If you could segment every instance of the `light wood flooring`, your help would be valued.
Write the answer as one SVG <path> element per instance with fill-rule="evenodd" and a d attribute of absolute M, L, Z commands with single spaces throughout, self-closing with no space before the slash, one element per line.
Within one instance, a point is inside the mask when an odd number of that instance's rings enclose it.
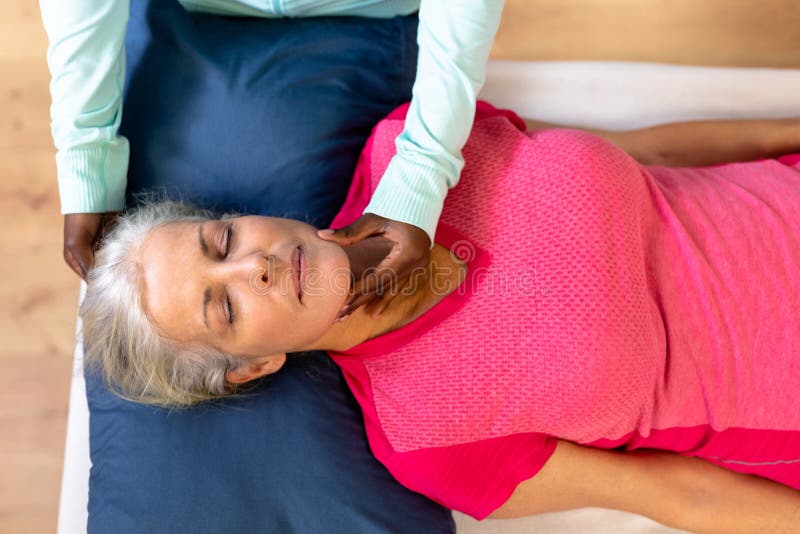
<path fill-rule="evenodd" d="M 61 259 L 61 220 L 55 176 L 54 154 L 49 131 L 49 76 L 45 61 L 46 41 L 36 1 L 30 0 L 5 0 L 5 13 L 0 19 L 0 261 L 0 522 L 0 534 L 50 533 L 55 532 L 64 443 L 78 287 L 77 280 Z M 628 59 L 692 64 L 758 66 L 800 68 L 800 3 L 792 0 L 509 0 L 493 57 L 521 59 Z"/>

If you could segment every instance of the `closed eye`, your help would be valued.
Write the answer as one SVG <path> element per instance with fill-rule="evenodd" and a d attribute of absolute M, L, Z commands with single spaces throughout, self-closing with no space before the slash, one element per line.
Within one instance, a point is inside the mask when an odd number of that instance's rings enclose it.
<path fill-rule="evenodd" d="M 225 236 L 225 242 L 223 248 L 223 258 L 227 258 L 229 254 L 231 249 L 231 245 L 233 234 L 233 225 L 229 224 L 226 229 Z"/>
<path fill-rule="evenodd" d="M 233 309 L 232 302 L 229 295 L 227 293 L 226 295 L 226 299 L 228 318 L 228 323 L 233 324 L 235 319 L 235 315 Z"/>

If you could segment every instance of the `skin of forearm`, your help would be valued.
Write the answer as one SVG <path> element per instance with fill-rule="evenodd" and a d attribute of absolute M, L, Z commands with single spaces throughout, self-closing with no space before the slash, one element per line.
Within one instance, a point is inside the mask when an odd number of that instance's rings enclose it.
<path fill-rule="evenodd" d="M 507 519 L 586 507 L 595 507 L 619 510 L 647 517 L 666 526 L 700 534 L 787 534 L 800 532 L 800 491 L 764 478 L 735 472 L 698 457 L 689 457 L 673 452 L 651 449 L 617 451 L 588 448 L 560 440 L 555 453 L 536 476 L 521 483 L 507 501 L 489 517 L 497 519 Z"/>
<path fill-rule="evenodd" d="M 791 119 L 757 120 L 700 121 L 675 123 L 634 130 L 614 131 L 579 128 L 599 136 L 616 145 L 642 164 L 672 166 L 701 166 L 774 157 L 789 153 L 800 153 L 800 118 Z M 541 122 L 525 120 L 529 130 L 536 130 L 561 126 Z"/>
<path fill-rule="evenodd" d="M 797 532 L 800 525 L 800 491 L 764 478 L 730 471 L 698 458 L 689 458 L 696 464 L 688 475 L 694 477 L 689 502 L 690 510 L 673 515 L 670 525 L 702 534 L 749 534 L 753 533 L 788 534 Z"/>
<path fill-rule="evenodd" d="M 797 534 L 800 523 L 800 491 L 767 479 L 732 471 L 697 457 L 686 457 L 677 453 L 645 449 L 621 454 L 618 461 L 624 463 L 612 472 L 631 473 L 632 462 L 639 463 L 641 471 L 649 473 L 647 477 L 639 479 L 633 484 L 627 483 L 625 477 L 613 479 L 620 487 L 613 489 L 599 487 L 590 494 L 588 505 L 623 510 L 648 517 L 666 526 L 700 534 Z"/>

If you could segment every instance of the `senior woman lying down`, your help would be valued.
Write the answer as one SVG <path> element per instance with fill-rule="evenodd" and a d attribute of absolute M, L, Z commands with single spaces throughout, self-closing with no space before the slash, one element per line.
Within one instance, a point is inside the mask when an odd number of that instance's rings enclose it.
<path fill-rule="evenodd" d="M 147 205 L 126 215 L 104 240 L 81 310 L 87 363 L 102 369 L 111 387 L 130 400 L 169 406 L 187 405 L 234 393 L 239 385 L 280 370 L 289 353 L 325 349 L 341 368 L 362 409 L 372 452 L 403 485 L 475 517 L 513 517 L 593 505 L 639 513 L 669 526 L 700 532 L 788 532 L 800 519 L 800 171 L 800 156 L 765 159 L 800 151 L 800 120 L 679 123 L 629 132 L 580 131 L 524 122 L 512 113 L 481 103 L 464 153 L 466 164 L 462 180 L 447 198 L 430 261 L 395 290 L 386 310 L 372 317 L 364 308 L 336 321 L 354 280 L 392 247 L 378 238 L 367 253 L 320 239 L 312 226 L 293 220 L 257 216 L 219 217 L 175 203 Z M 407 108 L 399 108 L 377 126 L 365 148 L 345 204 L 333 224 L 341 227 L 360 216 L 392 156 Z"/>

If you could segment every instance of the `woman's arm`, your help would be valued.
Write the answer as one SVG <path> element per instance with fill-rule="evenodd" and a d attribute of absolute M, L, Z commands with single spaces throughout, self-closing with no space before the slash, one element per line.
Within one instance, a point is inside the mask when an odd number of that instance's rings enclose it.
<path fill-rule="evenodd" d="M 123 209 L 130 146 L 125 138 L 116 134 L 121 120 L 122 90 L 125 72 L 124 41 L 129 14 L 129 0 L 40 0 L 42 18 L 49 40 L 47 59 L 52 78 L 50 86 L 52 97 L 52 134 L 57 151 L 56 160 L 62 214 L 110 212 Z"/>
<path fill-rule="evenodd" d="M 57 150 L 56 161 L 61 210 L 64 215 L 63 258 L 76 273 L 85 278 L 86 271 L 93 264 L 93 245 L 114 212 L 124 207 L 129 151 L 128 141 L 117 134 L 121 119 L 121 103 L 125 66 L 124 39 L 129 13 L 129 0 L 40 0 L 41 15 L 49 41 L 47 60 L 52 77 L 50 88 L 52 96 L 51 117 L 52 136 Z"/>
<path fill-rule="evenodd" d="M 413 94 L 403 131 L 396 140 L 397 150 L 364 212 L 415 225 L 427 232 L 432 247 L 436 228 L 448 190 L 457 184 L 464 164 L 461 152 L 470 132 L 474 119 L 477 94 L 484 83 L 488 57 L 499 26 L 504 0 L 423 0 L 420 5 L 418 35 L 419 52 Z"/>
<path fill-rule="evenodd" d="M 645 450 L 628 452 L 590 448 L 559 440 L 556 450 L 536 476 L 520 484 L 507 502 L 492 514 L 492 518 L 511 518 L 584 507 L 599 507 L 615 509 L 643 515 L 667 526 L 703 534 L 770 533 L 795 533 L 800 522 L 800 491 L 755 476 L 736 473 L 697 458 L 688 458 L 672 452 Z"/>
<path fill-rule="evenodd" d="M 800 118 L 767 120 L 731 120 L 680 122 L 627 131 L 612 131 L 592 129 L 584 129 L 620 147 L 642 164 L 673 166 L 699 166 L 774 157 L 790 153 L 800 153 Z M 547 123 L 525 120 L 529 131 L 557 127 Z"/>

